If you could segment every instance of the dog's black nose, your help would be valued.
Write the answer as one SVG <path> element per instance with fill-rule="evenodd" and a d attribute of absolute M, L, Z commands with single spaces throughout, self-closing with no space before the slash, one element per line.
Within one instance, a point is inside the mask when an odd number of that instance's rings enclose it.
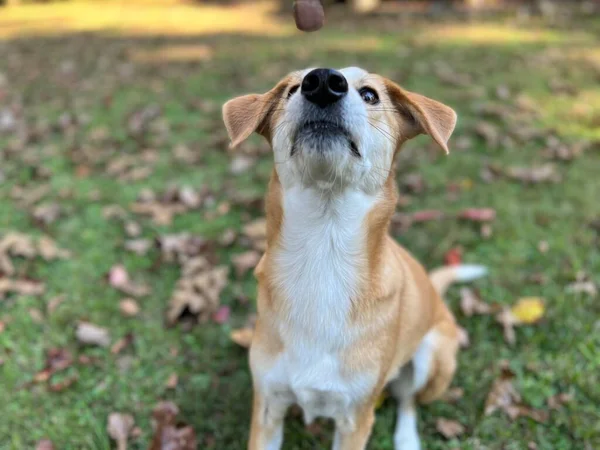
<path fill-rule="evenodd" d="M 348 83 L 344 76 L 338 71 L 331 69 L 320 68 L 310 71 L 304 78 L 301 87 L 301 94 L 309 101 L 323 108 L 332 104 L 341 99 L 348 91 Z"/>

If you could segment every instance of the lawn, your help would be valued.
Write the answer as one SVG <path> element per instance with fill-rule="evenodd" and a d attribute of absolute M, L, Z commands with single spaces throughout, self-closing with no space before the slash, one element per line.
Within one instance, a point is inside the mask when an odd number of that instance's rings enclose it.
<path fill-rule="evenodd" d="M 359 22 L 334 16 L 320 33 L 305 35 L 295 32 L 291 18 L 272 15 L 268 4 L 223 8 L 166 2 L 103 3 L 73 2 L 0 8 L 0 240 L 15 231 L 22 246 L 45 235 L 68 253 L 57 259 L 38 250 L 8 250 L 12 268 L 0 260 L 0 426 L 0 449 L 32 449 L 40 439 L 50 439 L 57 449 L 114 449 L 105 426 L 112 411 L 132 414 L 136 427 L 128 448 L 146 449 L 152 439 L 151 412 L 159 400 L 172 400 L 180 409 L 180 420 L 194 427 L 200 449 L 245 449 L 251 394 L 245 349 L 230 340 L 230 330 L 243 326 L 254 309 L 255 284 L 250 272 L 231 270 L 219 298 L 223 310 L 199 324 L 187 317 L 170 327 L 164 315 L 180 274 L 180 264 L 166 255 L 165 236 L 184 232 L 199 238 L 199 247 L 211 265 L 231 266 L 233 257 L 247 251 L 254 243 L 240 234 L 244 225 L 262 216 L 261 198 L 273 166 L 265 143 L 255 138 L 236 152 L 229 151 L 219 105 L 236 94 L 265 91 L 289 71 L 312 66 L 361 66 L 454 107 L 460 118 L 446 158 L 422 137 L 403 150 L 397 170 L 402 199 L 393 235 L 429 268 L 443 264 L 449 251 L 490 268 L 490 276 L 471 286 L 487 304 L 510 306 L 525 296 L 544 299 L 545 315 L 536 323 L 516 327 L 516 343 L 509 345 L 494 314 L 465 315 L 459 287 L 452 288 L 447 299 L 471 342 L 460 354 L 460 368 L 452 386 L 463 390 L 462 396 L 421 408 L 419 426 L 426 449 L 600 449 L 600 304 L 593 291 L 600 281 L 600 45 L 600 20 L 584 19 L 553 25 L 532 21 L 522 24 L 500 19 L 469 23 L 382 18 Z M 285 449 L 329 448 L 331 426 L 324 422 L 307 429 L 294 413 L 286 423 Z M 521 409 L 511 416 L 501 409 L 486 415 L 486 398 L 500 375 L 509 373 Z M 369 448 L 391 450 L 395 403 L 389 399 L 381 405 Z M 109 345 L 84 345 L 75 333 L 83 320 L 107 330 Z M 455 218 L 465 208 L 492 208 L 497 216 L 485 224 Z M 457 437 L 446 439 L 435 424 L 440 417 L 459 422 L 465 428 Z M 417 221 L 426 210 L 443 211 L 444 219 Z M 145 239 L 150 248 L 130 251 L 132 239 Z M 18 292 L 6 292 L 7 280 L 19 280 Z M 163 201 L 148 208 L 149 189 Z M 137 292 L 122 279 L 126 272 L 135 285 Z M 62 366 L 56 355 L 71 355 Z"/>

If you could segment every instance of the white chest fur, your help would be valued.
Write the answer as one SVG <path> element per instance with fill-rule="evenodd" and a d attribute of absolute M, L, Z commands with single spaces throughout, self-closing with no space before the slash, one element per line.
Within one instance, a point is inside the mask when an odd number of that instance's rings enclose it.
<path fill-rule="evenodd" d="M 365 220 L 376 199 L 359 192 L 347 192 L 333 199 L 324 199 L 317 191 L 298 188 L 285 192 L 283 198 L 284 219 L 281 234 L 280 248 L 273 254 L 275 270 L 274 279 L 278 290 L 288 304 L 285 309 L 287 313 L 276 325 L 284 344 L 284 350 L 267 370 L 257 375 L 266 395 L 284 402 L 296 402 L 303 408 L 306 420 L 310 422 L 316 416 L 330 417 L 343 422 L 354 404 L 370 392 L 375 382 L 374 377 L 368 374 L 354 374 L 350 377 L 342 375 L 341 356 L 357 337 L 358 331 L 349 326 L 352 299 L 356 297 L 366 262 L 366 249 Z"/>

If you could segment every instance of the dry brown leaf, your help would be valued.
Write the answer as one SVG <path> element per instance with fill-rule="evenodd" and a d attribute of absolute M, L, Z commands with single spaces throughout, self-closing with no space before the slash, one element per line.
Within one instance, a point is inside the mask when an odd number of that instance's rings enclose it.
<path fill-rule="evenodd" d="M 132 344 L 134 340 L 134 336 L 133 333 L 129 332 L 124 336 L 112 345 L 111 350 L 110 350 L 113 355 L 121 353 L 124 349 L 128 347 Z"/>
<path fill-rule="evenodd" d="M 112 413 L 108 415 L 107 424 L 107 432 L 112 439 L 116 441 L 118 450 L 127 450 L 127 441 L 134 425 L 134 417 L 128 414 L 118 413 Z"/>
<path fill-rule="evenodd" d="M 513 386 L 514 374 L 506 365 L 502 370 L 501 376 L 494 381 L 486 399 L 484 413 L 487 416 L 492 414 L 499 409 L 505 411 L 509 408 L 521 402 L 521 396 Z"/>
<path fill-rule="evenodd" d="M 566 288 L 566 292 L 577 293 L 585 293 L 591 297 L 595 297 L 598 291 L 596 286 L 593 281 L 589 280 L 590 281 L 579 281 L 569 284 Z"/>
<path fill-rule="evenodd" d="M 77 382 L 79 376 L 75 375 L 65 378 L 58 382 L 50 382 L 48 385 L 48 390 L 51 392 L 61 392 L 67 389 Z"/>
<path fill-rule="evenodd" d="M 168 378 L 165 384 L 165 387 L 168 389 L 174 389 L 177 387 L 178 381 L 179 379 L 177 374 L 176 373 L 172 373 Z"/>
<path fill-rule="evenodd" d="M 65 259 L 70 257 L 71 255 L 69 251 L 59 248 L 53 240 L 48 237 L 42 236 L 38 242 L 38 249 L 40 256 L 47 261 L 58 259 Z"/>
<path fill-rule="evenodd" d="M 470 345 L 470 337 L 468 332 L 465 328 L 458 326 L 458 334 L 459 334 L 458 338 L 459 344 L 461 348 L 468 348 Z"/>
<path fill-rule="evenodd" d="M 2 299 L 6 293 L 14 293 L 20 295 L 42 295 L 45 291 L 45 285 L 39 282 L 28 280 L 16 279 L 0 278 L 0 299 Z"/>
<path fill-rule="evenodd" d="M 177 283 L 169 303 L 167 314 L 167 322 L 172 326 L 186 312 L 197 318 L 198 322 L 206 322 L 217 311 L 220 301 L 219 296 L 227 281 L 229 268 L 224 266 L 212 267 L 206 258 L 199 256 L 188 261 L 183 265 L 180 278 Z"/>
<path fill-rule="evenodd" d="M 142 256 L 146 255 L 149 250 L 154 246 L 153 241 L 149 239 L 135 239 L 133 240 L 129 240 L 125 242 L 125 249 L 132 252 Z"/>
<path fill-rule="evenodd" d="M 4 235 L 0 241 L 0 252 L 29 259 L 34 258 L 38 253 L 32 237 L 22 233 L 16 232 L 9 232 Z"/>
<path fill-rule="evenodd" d="M 110 336 L 108 330 L 88 322 L 80 322 L 77 327 L 76 332 L 76 336 L 79 342 L 90 345 L 96 345 L 104 347 L 108 347 L 110 344 Z"/>
<path fill-rule="evenodd" d="M 237 277 L 241 277 L 256 266 L 261 258 L 261 253 L 254 250 L 250 250 L 243 253 L 236 255 L 232 257 L 232 261 Z"/>
<path fill-rule="evenodd" d="M 113 287 L 128 295 L 135 297 L 139 297 L 148 295 L 150 291 L 148 286 L 131 281 L 128 273 L 124 266 L 120 264 L 117 264 L 112 267 L 109 272 L 108 277 L 109 284 Z"/>
<path fill-rule="evenodd" d="M 258 251 L 262 251 L 266 250 L 266 218 L 259 218 L 247 224 L 243 228 L 243 233 L 251 242 L 254 249 Z"/>
<path fill-rule="evenodd" d="M 194 430 L 191 426 L 177 427 L 177 415 L 180 413 L 178 408 L 173 402 L 159 402 L 152 411 L 154 432 L 152 441 L 148 450 L 197 450 L 197 442 Z"/>
<path fill-rule="evenodd" d="M 46 353 L 46 359 L 44 368 L 34 376 L 34 381 L 39 382 L 46 382 L 54 373 L 62 371 L 70 367 L 73 363 L 73 359 L 71 354 L 67 349 L 61 348 L 51 348 Z"/>
<path fill-rule="evenodd" d="M 40 439 L 36 444 L 35 450 L 56 450 L 52 441 L 48 439 Z"/>
<path fill-rule="evenodd" d="M 456 388 L 451 388 L 447 391 L 446 392 L 442 398 L 443 401 L 450 403 L 455 403 L 462 398 L 463 398 L 464 394 L 464 389 L 463 389 L 459 387 L 454 387 Z"/>
<path fill-rule="evenodd" d="M 219 238 L 219 244 L 224 247 L 228 247 L 234 243 L 237 237 L 237 234 L 235 230 L 231 228 L 228 228 L 223 232 Z"/>
<path fill-rule="evenodd" d="M 233 175 L 239 175 L 246 172 L 256 164 L 256 159 L 252 157 L 242 154 L 238 154 L 231 160 L 230 167 L 230 173 Z"/>
<path fill-rule="evenodd" d="M 28 311 L 30 317 L 34 323 L 40 324 L 44 322 L 44 316 L 42 312 L 39 309 L 35 308 L 29 308 Z"/>
<path fill-rule="evenodd" d="M 507 169 L 505 173 L 509 178 L 520 181 L 527 184 L 534 184 L 548 182 L 555 183 L 560 182 L 562 178 L 556 170 L 556 167 L 552 164 L 546 164 L 542 165 L 529 167 L 512 167 Z"/>
<path fill-rule="evenodd" d="M 517 319 L 513 315 L 509 308 L 504 308 L 501 312 L 496 315 L 496 321 L 502 325 L 503 329 L 504 338 L 507 343 L 511 345 L 514 345 L 516 341 L 516 336 L 514 328 L 518 323 Z"/>
<path fill-rule="evenodd" d="M 60 295 L 54 297 L 49 300 L 47 304 L 46 309 L 48 315 L 52 314 L 60 305 L 61 304 L 65 301 L 66 297 L 65 295 Z"/>
<path fill-rule="evenodd" d="M 471 289 L 467 287 L 460 288 L 460 306 L 461 310 L 465 316 L 470 317 L 473 315 L 480 315 L 491 314 L 493 311 L 492 305 L 486 303 L 482 301 L 480 297 Z"/>
<path fill-rule="evenodd" d="M 475 134 L 482 138 L 489 147 L 494 148 L 498 147 L 500 140 L 500 133 L 497 127 L 491 123 L 482 121 L 480 121 L 475 124 L 474 130 Z"/>
<path fill-rule="evenodd" d="M 569 393 L 564 393 L 564 392 L 555 395 L 547 399 L 547 404 L 550 409 L 558 409 L 565 405 L 573 400 L 573 395 Z"/>
<path fill-rule="evenodd" d="M 443 436 L 447 439 L 452 439 L 461 435 L 465 432 L 464 426 L 457 421 L 444 418 L 436 418 L 436 430 Z"/>
<path fill-rule="evenodd" d="M 158 240 L 158 244 L 162 254 L 163 259 L 168 262 L 177 262 L 183 264 L 192 258 L 201 254 L 205 255 L 211 251 L 213 243 L 200 236 L 194 235 L 187 233 L 162 235 Z"/>
<path fill-rule="evenodd" d="M 32 213 L 33 218 L 38 222 L 43 224 L 48 225 L 54 222 L 61 216 L 63 212 L 62 208 L 59 204 L 55 203 L 50 203 L 48 204 L 44 204 L 38 205 L 33 208 Z"/>
<path fill-rule="evenodd" d="M 134 299 L 130 298 L 126 298 L 121 300 L 119 304 L 119 308 L 122 314 L 127 317 L 133 317 L 138 315 L 140 311 L 140 308 L 138 304 Z"/>

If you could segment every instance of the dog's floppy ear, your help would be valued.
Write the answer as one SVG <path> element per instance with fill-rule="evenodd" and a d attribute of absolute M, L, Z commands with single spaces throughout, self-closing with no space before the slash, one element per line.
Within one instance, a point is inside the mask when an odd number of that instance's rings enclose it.
<path fill-rule="evenodd" d="M 231 142 L 230 147 L 235 147 L 244 141 L 255 131 L 262 135 L 267 136 L 269 131 L 268 126 L 268 120 L 271 114 L 276 108 L 279 100 L 287 85 L 287 81 L 285 79 L 270 91 L 264 94 L 251 94 L 238 97 L 228 101 L 223 105 L 222 112 L 224 122 Z"/>
<path fill-rule="evenodd" d="M 397 109 L 402 119 L 400 126 L 400 130 L 403 138 L 408 139 L 420 134 L 427 134 L 448 154 L 448 141 L 453 131 L 457 121 L 457 115 L 453 109 L 439 102 L 418 94 L 404 90 L 397 85 L 391 82 L 387 82 L 386 86 L 392 102 Z"/>

